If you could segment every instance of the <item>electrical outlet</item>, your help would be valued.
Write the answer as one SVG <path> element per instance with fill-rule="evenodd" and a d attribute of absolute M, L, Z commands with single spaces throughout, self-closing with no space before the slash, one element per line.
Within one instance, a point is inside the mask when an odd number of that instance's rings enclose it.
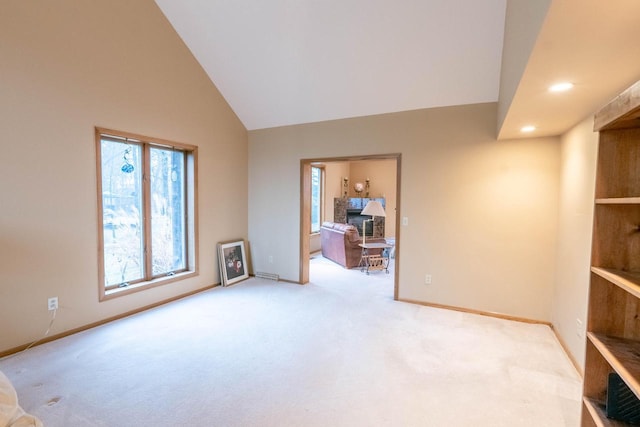
<path fill-rule="evenodd" d="M 268 259 L 268 261 L 270 264 L 273 263 L 273 256 L 269 256 Z"/>
<path fill-rule="evenodd" d="M 425 284 L 427 285 L 432 283 L 432 275 L 430 274 L 426 274 L 425 277 Z"/>
<path fill-rule="evenodd" d="M 50 311 L 58 309 L 58 297 L 52 297 L 48 299 L 48 310 Z"/>

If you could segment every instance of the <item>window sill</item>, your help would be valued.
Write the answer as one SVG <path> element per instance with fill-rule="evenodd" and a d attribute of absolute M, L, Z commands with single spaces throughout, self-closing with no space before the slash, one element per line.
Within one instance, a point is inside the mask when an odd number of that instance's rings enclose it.
<path fill-rule="evenodd" d="M 100 301 L 104 301 L 141 291 L 155 287 L 194 277 L 198 275 L 198 271 L 186 271 L 170 276 L 157 278 L 152 280 L 136 283 L 125 287 L 112 289 L 105 291 L 103 295 L 100 296 Z"/>

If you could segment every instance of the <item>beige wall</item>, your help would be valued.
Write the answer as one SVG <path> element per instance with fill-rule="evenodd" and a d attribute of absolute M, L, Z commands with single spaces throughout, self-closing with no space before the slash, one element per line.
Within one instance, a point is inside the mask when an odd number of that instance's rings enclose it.
<path fill-rule="evenodd" d="M 48 325 L 47 297 L 59 296 L 59 308 L 52 335 L 217 283 L 215 244 L 219 240 L 247 237 L 247 132 L 152 0 L 58 1 L 14 0 L 3 2 L 0 17 L 0 142 L 2 146 L 0 232 L 0 352 L 39 338 Z M 199 149 L 199 277 L 98 303 L 97 242 L 97 206 L 94 125 L 197 145 Z"/>
<path fill-rule="evenodd" d="M 586 318 L 587 312 L 587 297 L 589 286 L 589 272 L 595 185 L 595 178 L 598 134 L 593 131 L 593 118 L 591 116 L 562 136 L 561 153 L 560 199 L 556 281 L 553 300 L 553 325 L 579 366 L 584 367 Z M 577 320 L 582 323 L 578 329 Z"/>
<path fill-rule="evenodd" d="M 400 227 L 399 270 L 399 298 L 460 306 L 547 321 L 551 320 L 551 301 L 555 274 L 560 155 L 559 138 L 546 138 L 511 141 L 495 141 L 496 105 L 492 103 L 415 111 L 253 131 L 249 132 L 249 230 L 254 266 L 257 270 L 277 273 L 284 279 L 298 281 L 299 275 L 300 159 L 377 154 L 402 153 L 402 193 L 397 215 L 409 219 L 408 225 Z M 274 205 L 280 208 L 277 215 L 261 214 Z M 432 274 L 434 283 L 425 286 L 424 279 L 426 273 Z M 273 256 L 273 263 L 268 263 L 268 256 Z"/>

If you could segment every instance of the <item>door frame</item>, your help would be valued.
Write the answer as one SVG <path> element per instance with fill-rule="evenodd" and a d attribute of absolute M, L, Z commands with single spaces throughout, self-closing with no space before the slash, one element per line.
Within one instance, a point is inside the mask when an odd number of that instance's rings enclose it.
<path fill-rule="evenodd" d="M 300 232 L 299 275 L 299 283 L 302 285 L 309 283 L 310 245 L 309 241 L 310 219 L 311 187 L 310 183 L 311 171 L 311 164 L 316 163 L 344 162 L 374 160 L 396 160 L 396 209 L 395 242 L 394 295 L 394 300 L 398 300 L 399 289 L 400 241 L 400 231 L 401 215 L 400 211 L 401 201 L 401 153 L 392 153 L 390 154 L 368 155 L 340 157 L 329 157 L 305 159 L 300 159 Z"/>

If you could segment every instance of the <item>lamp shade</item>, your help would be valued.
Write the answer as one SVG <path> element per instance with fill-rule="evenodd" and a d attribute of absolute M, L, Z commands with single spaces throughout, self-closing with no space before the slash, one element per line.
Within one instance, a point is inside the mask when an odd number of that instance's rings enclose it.
<path fill-rule="evenodd" d="M 374 200 L 370 200 L 362 211 L 360 215 L 368 215 L 376 217 L 386 217 L 385 211 L 380 202 Z"/>

